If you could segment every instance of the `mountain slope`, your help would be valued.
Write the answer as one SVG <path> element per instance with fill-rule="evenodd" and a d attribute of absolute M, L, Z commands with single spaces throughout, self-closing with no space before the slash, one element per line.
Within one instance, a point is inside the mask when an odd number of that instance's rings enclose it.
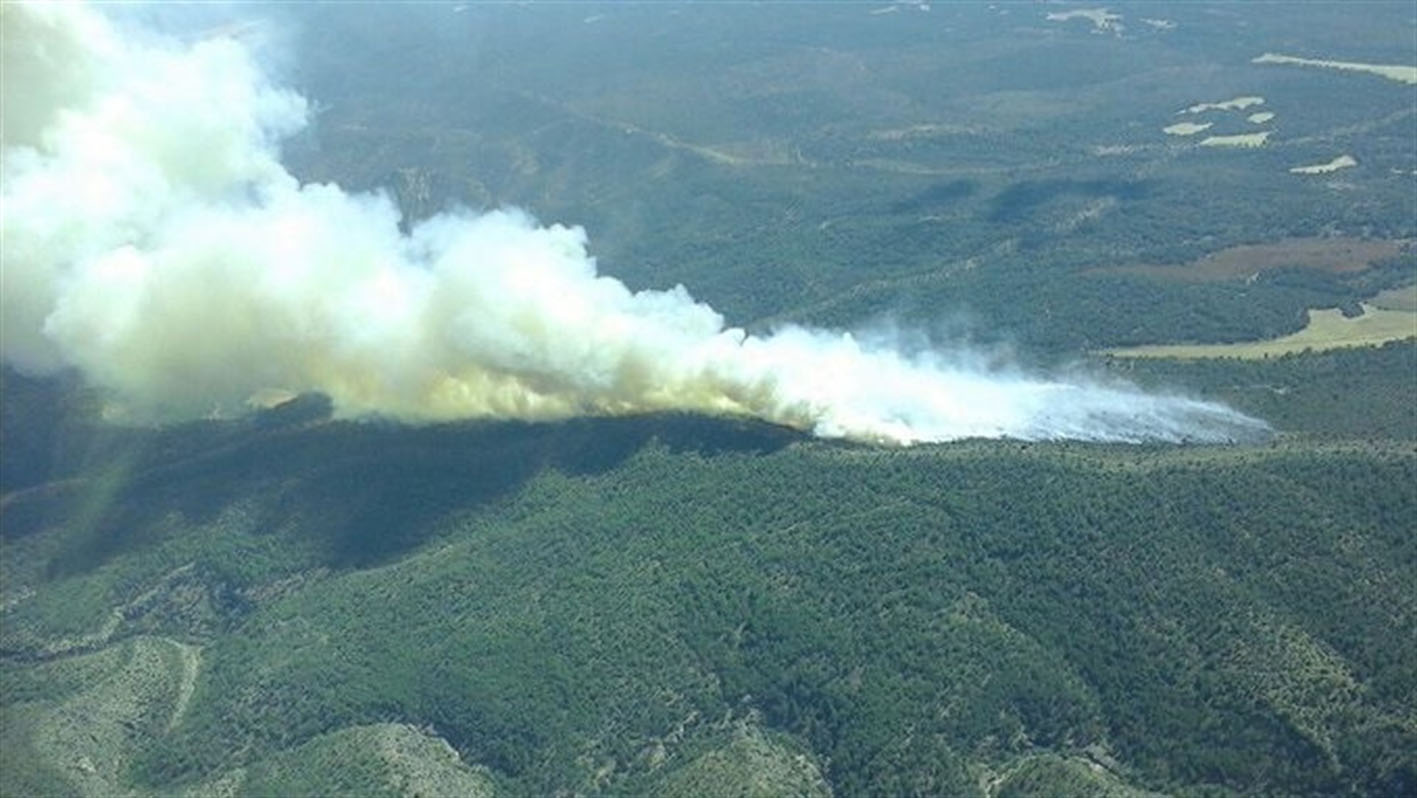
<path fill-rule="evenodd" d="M 6 717 L 52 718 L 66 706 L 43 673 L 162 637 L 201 648 L 199 670 L 179 713 L 180 672 L 168 677 L 168 698 L 134 746 L 115 748 L 115 778 L 141 792 L 220 787 L 256 795 L 270 772 L 292 785 L 331 784 L 294 752 L 343 746 L 372 724 L 403 724 L 442 738 L 499 793 L 680 792 L 715 781 L 737 795 L 786 790 L 733 780 L 750 773 L 800 792 L 994 794 L 1147 790 L 1257 794 L 1393 793 L 1413 784 L 1417 727 L 1409 699 L 1417 682 L 1417 554 L 1406 524 L 1416 513 L 1417 458 L 1410 443 L 1305 443 L 1286 438 L 1265 447 L 1152 449 L 986 442 L 888 451 L 805 441 L 777 428 L 690 418 L 652 417 L 545 425 L 467 425 L 417 430 L 315 421 L 240 433 L 219 425 L 173 432 L 112 475 L 14 499 L 4 512 Z M 37 753 L 6 781 L 39 784 L 63 766 L 23 724 L 8 730 Z M 375 794 L 393 782 L 371 771 L 364 785 Z M 408 746 L 408 757 L 431 756 L 438 746 Z"/>

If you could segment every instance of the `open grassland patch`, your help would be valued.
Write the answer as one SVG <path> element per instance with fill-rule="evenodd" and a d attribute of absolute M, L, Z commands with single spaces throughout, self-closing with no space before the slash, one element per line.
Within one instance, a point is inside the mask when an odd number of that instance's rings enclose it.
<path fill-rule="evenodd" d="M 1291 335 L 1265 341 L 1199 345 L 1186 344 L 1166 345 L 1150 345 L 1106 350 L 1106 354 L 1121 357 L 1207 358 L 1226 357 L 1256 359 L 1312 350 L 1317 351 L 1341 348 L 1378 345 L 1391 341 L 1417 337 L 1417 313 L 1409 311 L 1385 310 L 1364 303 L 1364 314 L 1348 319 L 1337 309 L 1310 310 L 1308 323 L 1302 330 Z"/>
<path fill-rule="evenodd" d="M 1047 13 L 1046 19 L 1050 21 L 1064 22 L 1076 19 L 1085 19 L 1093 23 L 1093 32 L 1100 33 L 1109 31 L 1120 35 L 1125 28 L 1121 23 L 1122 16 L 1111 12 L 1105 8 L 1094 8 L 1092 9 L 1078 9 L 1062 12 Z"/>
<path fill-rule="evenodd" d="M 1181 122 L 1164 127 L 1162 130 L 1169 135 L 1184 136 L 1189 136 L 1206 130 L 1212 127 L 1213 123 L 1203 123 Z"/>
<path fill-rule="evenodd" d="M 1342 169 L 1357 166 L 1358 162 L 1350 155 L 1345 154 L 1336 157 L 1329 162 L 1317 164 L 1293 167 L 1289 171 L 1295 174 L 1309 175 L 1330 173 Z"/>
<path fill-rule="evenodd" d="M 1343 273 L 1362 271 L 1376 261 L 1397 256 L 1411 242 L 1404 240 L 1369 240 L 1353 238 L 1290 238 L 1268 243 L 1229 247 L 1182 264 L 1134 264 L 1089 270 L 1089 273 L 1130 274 L 1169 280 L 1205 282 L 1247 278 L 1264 271 L 1285 268 L 1301 268 Z"/>
<path fill-rule="evenodd" d="M 1244 110 L 1250 107 L 1264 104 L 1265 98 L 1258 96 L 1240 96 L 1229 100 L 1210 103 L 1198 103 L 1184 109 L 1177 113 L 1190 114 L 1195 114 L 1213 110 L 1227 111 L 1232 110 Z"/>
<path fill-rule="evenodd" d="M 1417 311 L 1417 282 L 1410 285 L 1388 289 L 1374 296 L 1369 302 L 1373 307 L 1386 310 Z"/>
<path fill-rule="evenodd" d="M 1384 65 L 1303 58 L 1272 53 L 1266 53 L 1252 60 L 1256 64 L 1285 64 L 1320 67 L 1339 70 L 1363 72 L 1373 74 L 1403 83 L 1417 85 L 1417 66 L 1397 65 Z"/>
<path fill-rule="evenodd" d="M 1263 146 L 1273 131 L 1261 131 L 1256 133 L 1215 136 L 1208 137 L 1200 142 L 1200 146 L 1211 147 L 1254 148 Z"/>

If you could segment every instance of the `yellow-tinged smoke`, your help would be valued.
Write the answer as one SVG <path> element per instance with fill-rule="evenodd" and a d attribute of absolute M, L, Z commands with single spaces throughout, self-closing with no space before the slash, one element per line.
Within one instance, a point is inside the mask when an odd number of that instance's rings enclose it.
<path fill-rule="evenodd" d="M 1135 391 L 987 373 L 838 334 L 793 328 L 768 336 L 747 336 L 683 289 L 635 292 L 596 271 L 581 228 L 538 225 L 522 212 L 444 213 L 402 234 L 397 211 L 383 195 L 350 194 L 333 185 L 300 185 L 276 160 L 277 142 L 306 124 L 305 100 L 269 81 L 240 42 L 217 38 L 189 44 L 123 36 L 99 14 L 80 5 L 6 5 L 4 13 L 3 247 L 3 356 L 29 372 L 74 367 L 148 418 L 180 418 L 241 409 L 250 396 L 273 390 L 324 392 L 345 417 L 373 414 L 413 421 L 484 417 L 545 418 L 672 409 L 750 415 L 832 436 L 900 442 L 984 436 L 1110 440 L 1225 440 L 1263 426 L 1217 405 Z"/>

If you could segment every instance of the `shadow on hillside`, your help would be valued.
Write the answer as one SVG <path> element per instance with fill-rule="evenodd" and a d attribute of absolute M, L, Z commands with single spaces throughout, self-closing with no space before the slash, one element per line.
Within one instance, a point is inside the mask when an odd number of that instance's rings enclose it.
<path fill-rule="evenodd" d="M 1083 180 L 1071 179 L 1024 180 L 1009 185 L 992 199 L 985 217 L 989 222 L 1024 222 L 1038 209 L 1058 198 L 1071 196 L 1091 199 L 1111 197 L 1121 201 L 1132 201 L 1146 198 L 1154 191 L 1151 181 L 1105 179 Z"/>
<path fill-rule="evenodd" d="M 676 452 L 767 454 L 803 437 L 799 432 L 759 422 L 674 414 L 623 418 L 584 418 L 551 423 L 475 422 L 418 427 L 376 422 L 312 422 L 306 417 L 284 426 L 261 419 L 184 425 L 137 436 L 130 453 L 80 475 L 66 492 L 35 490 L 32 500 L 20 499 L 5 510 L 5 536 L 12 539 L 59 522 L 75 523 L 74 542 L 48 564 L 52 578 L 88 572 L 124 551 L 157 543 L 161 520 L 176 514 L 189 524 L 211 523 L 237 500 L 260 496 L 255 535 L 296 535 L 318 553 L 319 564 L 334 568 L 364 567 L 389 560 L 426 540 L 439 519 L 456 510 L 471 509 L 509 494 L 547 467 L 578 476 L 612 470 L 653 440 Z"/>

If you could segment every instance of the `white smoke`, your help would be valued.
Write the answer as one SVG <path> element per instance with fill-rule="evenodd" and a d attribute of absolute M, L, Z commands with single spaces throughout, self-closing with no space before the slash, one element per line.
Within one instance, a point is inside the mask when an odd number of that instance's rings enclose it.
<path fill-rule="evenodd" d="M 838 334 L 797 328 L 750 337 L 680 288 L 636 293 L 597 272 L 581 228 L 541 227 L 521 212 L 447 213 L 401 234 L 397 209 L 382 195 L 350 194 L 333 185 L 300 185 L 277 161 L 277 144 L 307 122 L 304 99 L 269 82 L 242 44 L 226 37 L 185 44 L 123 35 L 97 12 L 72 4 L 4 4 L 3 202 L 1 206 L 3 359 L 32 372 L 74 367 L 148 418 L 181 418 L 240 408 L 253 395 L 273 390 L 325 392 L 342 416 L 380 415 L 416 422 L 486 416 L 531 419 L 672 409 L 750 415 L 831 436 L 909 443 L 977 436 L 1115 441 L 1231 439 L 1264 426 L 1217 404 L 1107 387 L 992 373 Z"/>

